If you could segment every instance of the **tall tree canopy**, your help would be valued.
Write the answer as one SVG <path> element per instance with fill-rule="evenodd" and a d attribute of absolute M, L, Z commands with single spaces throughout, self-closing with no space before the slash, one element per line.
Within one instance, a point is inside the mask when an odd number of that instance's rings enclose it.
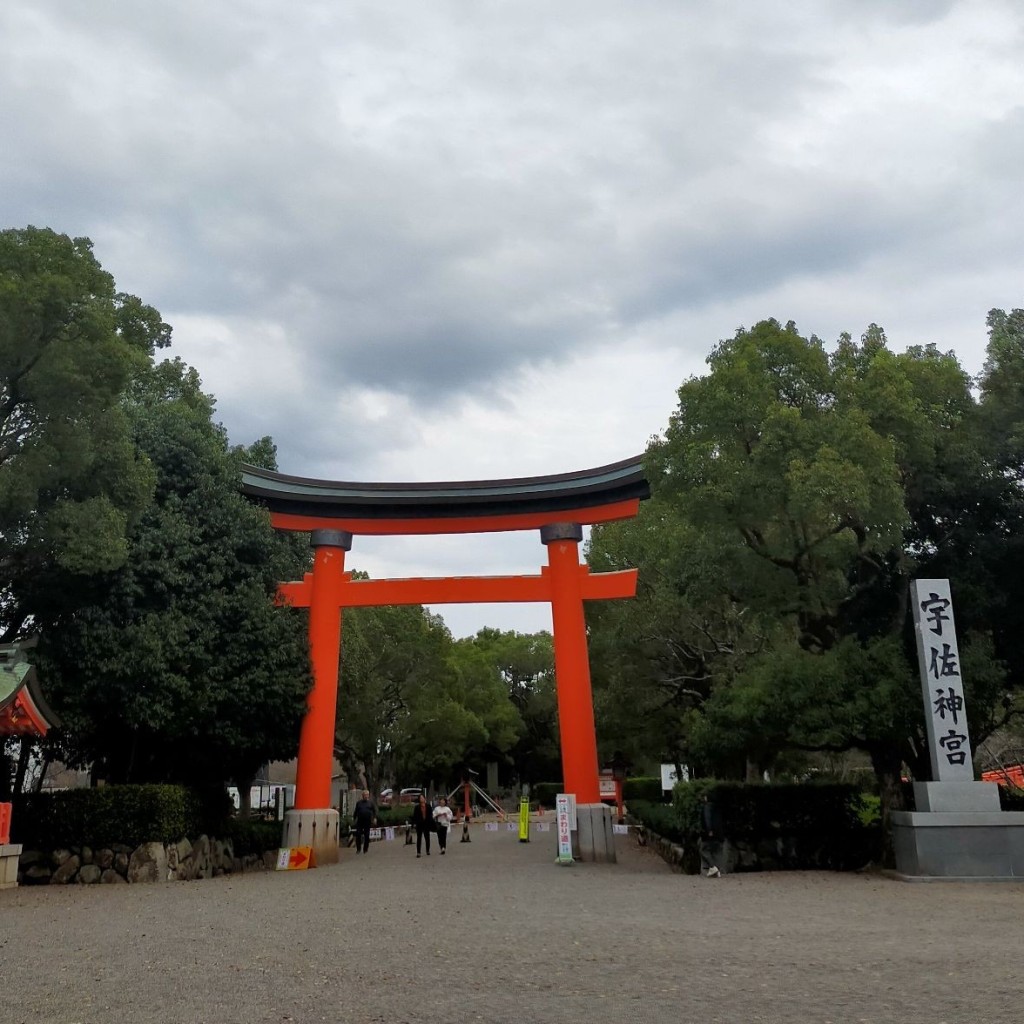
<path fill-rule="evenodd" d="M 344 613 L 335 752 L 351 778 L 364 774 L 372 787 L 385 780 L 407 785 L 432 780 L 444 783 L 466 763 L 505 756 L 523 728 L 496 663 L 468 652 L 464 641 L 454 642 L 442 619 L 419 606 L 352 609 Z"/>
<path fill-rule="evenodd" d="M 294 755 L 309 679 L 305 620 L 302 613 L 273 605 L 277 580 L 300 575 L 308 559 L 292 539 L 275 534 L 265 511 L 252 506 L 240 493 L 240 460 L 265 459 L 273 452 L 265 439 L 249 450 L 229 451 L 224 432 L 212 422 L 212 400 L 202 393 L 197 374 L 176 360 L 137 375 L 123 407 L 136 449 L 150 464 L 156 482 L 152 500 L 128 527 L 126 564 L 109 573 L 74 574 L 58 564 L 36 574 L 27 598 L 42 632 L 39 654 L 49 696 L 64 718 L 60 752 L 71 762 L 93 765 L 93 773 L 114 781 L 180 781 L 213 783 L 232 779 L 245 786 L 261 763 Z"/>
<path fill-rule="evenodd" d="M 0 596 L 5 637 L 18 635 L 26 616 L 17 599 L 17 582 L 41 566 L 53 563 L 78 573 L 112 570 L 126 561 L 128 525 L 144 506 L 154 483 L 151 470 L 132 442 L 126 411 L 118 401 L 135 374 L 148 367 L 154 350 L 168 344 L 170 331 L 157 312 L 134 297 L 116 292 L 112 278 L 102 270 L 87 239 L 73 239 L 46 229 L 0 230 Z"/>
<path fill-rule="evenodd" d="M 629 610 L 610 608 L 592 612 L 595 631 L 618 638 L 597 678 L 603 700 L 623 703 L 630 687 L 636 701 L 675 712 L 652 737 L 663 757 L 682 747 L 696 760 L 723 766 L 745 753 L 765 762 L 786 748 L 865 749 L 892 797 L 902 762 L 924 772 L 923 719 L 907 615 L 908 583 L 914 577 L 949 576 L 957 596 L 972 730 L 979 739 L 1006 718 L 1002 694 L 1018 682 L 998 656 L 1008 644 L 992 612 L 1003 598 L 988 586 L 1021 528 L 1020 479 L 1008 468 L 1013 459 L 999 439 L 1015 421 L 1013 375 L 1020 371 L 1020 320 L 996 313 L 981 405 L 956 358 L 929 345 L 894 354 L 875 325 L 857 343 L 845 335 L 830 354 L 817 338 L 803 338 L 793 326 L 766 320 L 715 347 L 706 376 L 684 382 L 666 434 L 652 443 L 646 460 L 654 494 L 636 523 L 595 528 L 588 557 L 597 568 L 613 567 L 630 555 L 638 557 L 648 605 L 630 640 Z"/>

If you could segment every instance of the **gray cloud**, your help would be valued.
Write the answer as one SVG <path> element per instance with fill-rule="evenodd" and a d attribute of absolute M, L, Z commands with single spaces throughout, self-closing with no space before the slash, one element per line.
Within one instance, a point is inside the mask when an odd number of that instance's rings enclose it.
<path fill-rule="evenodd" d="M 531 406 L 530 373 L 562 375 L 564 403 L 579 402 L 579 434 L 558 469 L 570 469 L 598 431 L 585 428 L 592 357 L 619 353 L 623 378 L 635 359 L 677 378 L 650 380 L 650 405 L 670 409 L 672 390 L 720 337 L 760 316 L 794 317 L 807 332 L 896 322 L 917 339 L 942 324 L 982 323 L 987 305 L 1021 303 L 1002 282 L 1020 278 L 1018 165 L 1024 131 L 1020 110 L 1022 14 L 1013 0 L 849 3 L 823 0 L 749 5 L 585 2 L 404 5 L 244 2 L 143 7 L 122 2 L 54 5 L 11 0 L 0 11 L 0 121 L 9 157 L 0 167 L 0 220 L 89 235 L 118 284 L 156 305 L 175 323 L 178 351 L 203 373 L 233 438 L 273 433 L 296 473 L 324 466 L 370 477 L 381 463 L 415 473 L 442 422 L 453 456 L 484 414 L 518 420 L 553 412 Z M 519 446 L 523 462 L 555 457 Z M 646 425 L 621 454 L 643 447 Z"/>

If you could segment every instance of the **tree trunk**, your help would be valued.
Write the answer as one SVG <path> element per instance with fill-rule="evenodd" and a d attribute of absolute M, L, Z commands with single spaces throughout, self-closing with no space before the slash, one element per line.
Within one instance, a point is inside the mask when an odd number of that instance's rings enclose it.
<path fill-rule="evenodd" d="M 240 780 L 236 783 L 239 794 L 239 817 L 245 819 L 251 818 L 251 791 L 254 779 L 254 776 L 248 776 L 244 779 Z"/>
<path fill-rule="evenodd" d="M 24 783 L 27 772 L 28 766 L 35 744 L 33 740 L 22 738 L 20 742 L 20 747 L 15 774 L 13 786 L 13 790 L 14 794 L 20 794 L 23 790 Z"/>
<path fill-rule="evenodd" d="M 895 860 L 891 826 L 891 815 L 893 811 L 903 810 L 905 806 L 901 784 L 901 777 L 903 758 L 893 746 L 875 746 L 868 750 L 879 787 L 881 806 L 882 846 L 882 862 L 884 867 L 895 868 Z"/>
<path fill-rule="evenodd" d="M 37 778 L 36 778 L 33 789 L 36 794 L 42 791 L 43 783 L 48 770 L 52 763 L 52 757 L 47 755 L 44 760 Z"/>
<path fill-rule="evenodd" d="M 12 794 L 12 783 L 13 767 L 12 760 L 4 748 L 0 744 L 0 802 L 6 802 L 10 801 Z"/>

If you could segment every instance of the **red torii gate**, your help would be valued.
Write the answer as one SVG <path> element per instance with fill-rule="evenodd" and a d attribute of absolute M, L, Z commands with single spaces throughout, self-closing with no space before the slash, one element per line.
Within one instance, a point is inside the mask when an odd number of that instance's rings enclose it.
<path fill-rule="evenodd" d="M 309 632 L 314 683 L 300 737 L 295 808 L 286 824 L 285 845 L 314 845 L 320 860 L 336 859 L 338 823 L 330 798 L 343 608 L 389 605 L 547 601 L 551 605 L 559 724 L 565 791 L 575 794 L 578 805 L 602 808 L 583 601 L 635 596 L 637 570 L 593 574 L 578 558 L 583 526 L 632 517 L 649 493 L 639 457 L 607 466 L 568 474 L 507 480 L 425 484 L 344 483 L 313 480 L 244 467 L 243 492 L 269 508 L 273 525 L 280 529 L 310 533 L 314 556 L 313 570 L 301 581 L 281 583 L 278 594 L 291 605 L 310 608 Z M 345 552 L 351 549 L 353 535 L 421 535 L 504 531 L 538 529 L 549 554 L 539 575 L 356 580 L 344 568 Z M 597 850 L 594 859 L 614 858 L 614 852 Z"/>

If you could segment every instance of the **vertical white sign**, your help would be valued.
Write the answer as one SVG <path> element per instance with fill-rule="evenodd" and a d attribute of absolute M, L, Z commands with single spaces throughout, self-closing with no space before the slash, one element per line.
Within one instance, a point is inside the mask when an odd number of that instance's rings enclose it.
<path fill-rule="evenodd" d="M 934 781 L 969 782 L 974 780 L 974 773 L 949 580 L 915 580 L 910 584 L 926 722 Z"/>
<path fill-rule="evenodd" d="M 562 864 L 573 864 L 571 834 L 571 812 L 574 802 L 569 794 L 557 794 L 556 799 L 556 815 L 558 850 L 557 863 Z"/>

